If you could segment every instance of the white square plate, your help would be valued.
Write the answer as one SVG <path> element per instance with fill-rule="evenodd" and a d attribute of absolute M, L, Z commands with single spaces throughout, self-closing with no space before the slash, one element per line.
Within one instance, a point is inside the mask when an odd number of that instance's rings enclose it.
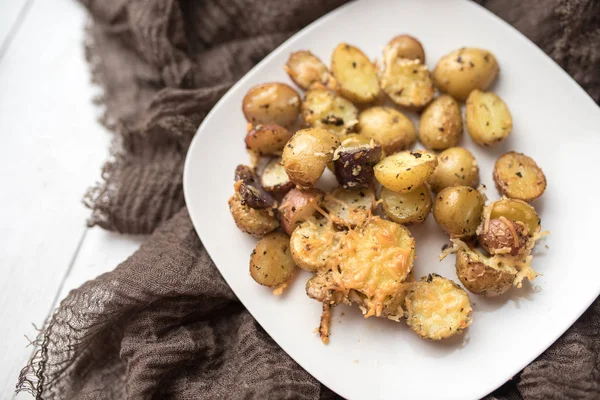
<path fill-rule="evenodd" d="M 600 270 L 595 252 L 600 217 L 596 204 L 600 191 L 592 173 L 600 171 L 596 160 L 600 153 L 600 110 L 587 94 L 543 52 L 514 29 L 475 3 L 459 1 L 379 1 L 355 1 L 319 19 L 279 47 L 244 77 L 217 104 L 203 122 L 190 147 L 184 171 L 184 189 L 188 209 L 196 229 L 209 254 L 234 292 L 273 339 L 308 372 L 340 395 L 352 399 L 418 398 L 423 399 L 477 399 L 499 387 L 551 345 L 585 310 L 600 293 Z M 323 345 L 314 331 L 319 322 L 321 306 L 303 293 L 308 273 L 299 274 L 286 294 L 278 298 L 249 278 L 248 261 L 257 240 L 237 230 L 226 203 L 233 192 L 233 171 L 238 164 L 249 162 L 243 141 L 247 125 L 241 111 L 242 98 L 250 87 L 263 82 L 278 81 L 292 83 L 282 69 L 291 51 L 308 49 L 328 63 L 332 51 L 339 42 L 353 43 L 373 59 L 381 57 L 381 49 L 392 37 L 405 32 L 419 38 L 425 48 L 429 69 L 443 55 L 462 46 L 479 47 L 491 50 L 500 62 L 500 77 L 492 89 L 506 101 L 513 115 L 514 129 L 508 140 L 488 150 L 475 145 L 465 133 L 460 145 L 471 150 L 479 161 L 481 178 L 492 201 L 499 198 L 491 179 L 494 160 L 501 154 L 512 149 L 530 155 L 544 170 L 549 184 L 546 193 L 534 204 L 542 219 L 542 227 L 552 232 L 548 239 L 537 246 L 533 267 L 543 275 L 519 290 L 513 289 L 502 298 L 488 299 L 470 294 L 474 306 L 473 323 L 464 336 L 436 343 L 420 339 L 404 324 L 376 318 L 364 319 L 358 309 L 341 306 L 334 310 L 330 345 Z M 410 228 L 417 241 L 416 278 L 432 271 L 457 281 L 452 256 L 440 263 L 438 257 L 445 239 L 430 216 L 424 225 Z"/>

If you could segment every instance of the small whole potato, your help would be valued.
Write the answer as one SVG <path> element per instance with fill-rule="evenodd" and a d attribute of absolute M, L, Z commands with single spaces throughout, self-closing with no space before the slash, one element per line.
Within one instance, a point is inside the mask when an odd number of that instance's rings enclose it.
<path fill-rule="evenodd" d="M 429 189 L 426 184 L 423 184 L 411 192 L 405 193 L 396 193 L 384 187 L 381 190 L 380 198 L 382 202 L 382 207 L 386 215 L 393 221 L 405 225 L 410 225 L 420 223 L 426 220 L 431 210 L 433 201 Z"/>
<path fill-rule="evenodd" d="M 246 136 L 245 141 L 247 148 L 255 152 L 260 156 L 271 155 L 280 155 L 285 145 L 292 136 L 292 133 L 286 129 L 278 125 L 272 124 L 259 124 L 249 131 Z"/>
<path fill-rule="evenodd" d="M 458 100 L 464 101 L 474 89 L 484 90 L 488 88 L 496 78 L 499 71 L 499 67 L 496 59 L 492 53 L 486 50 L 475 48 L 460 48 L 442 57 L 438 62 L 433 73 L 433 77 L 435 84 L 440 91 L 448 94 Z"/>
<path fill-rule="evenodd" d="M 509 152 L 498 158 L 494 167 L 493 178 L 499 192 L 504 196 L 529 202 L 539 197 L 544 193 L 547 184 L 545 175 L 542 170 L 533 159 L 521 153 Z"/>
<path fill-rule="evenodd" d="M 456 186 L 468 186 L 476 188 L 480 182 L 479 175 L 479 169 L 476 161 L 471 152 L 464 148 L 460 147 L 453 147 L 441 152 L 438 156 L 438 165 L 429 179 L 429 184 L 434 192 L 439 192 L 447 187 Z"/>
<path fill-rule="evenodd" d="M 486 251 L 492 255 L 499 254 L 507 254 L 513 256 L 518 256 L 526 251 L 526 247 L 529 241 L 529 237 L 527 234 L 527 229 L 524 223 L 518 223 L 503 217 L 494 219 L 490 219 L 489 223 L 483 225 L 478 233 L 478 242 Z"/>
<path fill-rule="evenodd" d="M 395 56 L 399 58 L 403 58 L 413 60 L 419 60 L 421 64 L 425 64 L 425 53 L 421 42 L 412 36 L 405 34 L 394 37 L 390 42 L 389 42 L 383 52 L 393 51 Z"/>
<path fill-rule="evenodd" d="M 506 218 L 510 220 L 524 223 L 528 230 L 528 235 L 531 236 L 537 233 L 541 230 L 541 221 L 535 209 L 529 204 L 523 201 L 515 199 L 502 199 L 491 203 L 486 206 L 486 212 L 489 212 L 490 219 Z"/>
<path fill-rule="evenodd" d="M 442 95 L 429 104 L 421 115 L 419 126 L 419 140 L 428 148 L 434 150 L 443 150 L 457 145 L 462 135 L 463 127 L 462 116 L 460 108 L 457 102 L 451 97 L 447 95 Z"/>
<path fill-rule="evenodd" d="M 374 169 L 376 179 L 385 187 L 392 191 L 403 193 L 409 192 L 418 188 L 426 182 L 438 164 L 437 158 L 434 154 L 420 150 L 415 151 L 405 151 L 388 156 L 376 165 Z"/>
<path fill-rule="evenodd" d="M 337 82 L 339 92 L 348 99 L 357 103 L 369 103 L 377 99 L 380 93 L 380 89 L 377 76 L 377 72 L 374 65 L 364 53 L 359 49 L 351 45 L 344 43 L 340 43 L 335 49 L 332 55 L 331 62 L 331 70 Z"/>
<path fill-rule="evenodd" d="M 436 221 L 440 228 L 454 238 L 469 237 L 475 235 L 481 220 L 485 200 L 482 194 L 477 190 L 467 186 L 452 186 L 444 189 L 436 195 L 433 207 L 433 214 Z"/>
<path fill-rule="evenodd" d="M 340 144 L 337 136 L 323 129 L 315 128 L 309 128 L 297 132 L 289 141 L 284 148 L 282 156 L 282 162 L 285 170 L 291 181 L 300 186 L 305 187 L 310 187 L 318 181 L 327 165 L 333 158 L 334 152 Z"/>
<path fill-rule="evenodd" d="M 284 69 L 293 81 L 301 88 L 305 90 L 309 89 L 314 83 L 320 83 L 329 87 L 333 84 L 332 90 L 335 87 L 334 83 L 335 81 L 326 65 L 318 58 L 309 51 L 298 51 L 291 54 L 284 68 Z"/>
<path fill-rule="evenodd" d="M 267 235 L 259 241 L 251 255 L 250 264 L 250 276 L 258 283 L 265 286 L 272 287 L 282 284 L 290 278 L 296 269 L 296 265 L 290 253 L 290 240 L 289 236 L 281 232 L 275 232 Z"/>
<path fill-rule="evenodd" d="M 314 87 L 306 92 L 305 99 L 302 105 L 302 116 L 305 122 L 312 127 L 325 129 L 340 136 L 347 134 L 353 131 L 358 122 L 358 109 L 348 100 L 325 88 L 319 87 Z"/>
<path fill-rule="evenodd" d="M 416 133 L 415 128 L 412 122 L 409 118 L 399 111 L 389 107 L 371 107 L 361 112 L 358 117 L 359 128 L 360 134 L 369 138 L 380 144 L 386 154 L 388 155 L 407 148 L 414 144 L 416 140 Z"/>
<path fill-rule="evenodd" d="M 512 130 L 512 117 L 508 108 L 501 98 L 495 94 L 490 92 L 482 92 L 478 90 L 473 90 L 467 99 L 465 116 L 468 133 L 475 142 L 483 146 L 488 146 L 501 141 L 508 137 Z"/>
<path fill-rule="evenodd" d="M 245 116 L 246 120 L 254 125 L 263 124 L 275 124 L 287 128 L 293 125 L 297 120 L 300 113 L 301 100 L 299 94 L 290 86 L 286 84 L 277 82 L 273 82 L 257 85 L 250 89 L 244 98 L 242 104 L 242 109 Z"/>
<path fill-rule="evenodd" d="M 506 292 L 511 288 L 516 277 L 516 270 L 512 268 L 493 268 L 482 259 L 483 256 L 471 251 L 460 249 L 456 255 L 456 273 L 459 279 L 466 289 L 475 294 L 490 297 L 498 296 Z"/>

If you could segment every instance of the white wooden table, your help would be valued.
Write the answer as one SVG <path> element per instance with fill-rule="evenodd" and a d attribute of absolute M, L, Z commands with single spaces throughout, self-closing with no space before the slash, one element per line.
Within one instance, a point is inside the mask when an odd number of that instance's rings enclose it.
<path fill-rule="evenodd" d="M 80 202 L 87 188 L 100 178 L 100 169 L 108 154 L 109 134 L 96 120 L 100 112 L 90 101 L 100 90 L 92 86 L 83 51 L 83 30 L 87 12 L 73 0 L 0 0 L 0 175 L 2 184 L 0 190 L 0 399 L 11 399 L 19 372 L 32 352 L 26 337 L 33 338 L 37 335 L 33 324 L 40 327 L 49 314 L 69 291 L 85 281 L 111 269 L 138 248 L 144 238 L 112 234 L 97 228 L 86 229 L 85 221 L 90 212 Z M 31 397 L 19 394 L 18 399 Z"/>

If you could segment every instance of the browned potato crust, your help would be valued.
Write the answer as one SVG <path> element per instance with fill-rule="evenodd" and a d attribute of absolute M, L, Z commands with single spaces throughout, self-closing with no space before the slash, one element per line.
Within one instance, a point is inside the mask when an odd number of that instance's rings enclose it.
<path fill-rule="evenodd" d="M 337 46 L 332 55 L 331 64 L 331 70 L 338 84 L 338 91 L 345 97 L 352 101 L 359 103 L 369 103 L 377 99 L 380 93 L 380 88 L 378 82 L 376 69 L 367 56 L 359 49 L 346 43 L 342 43 Z"/>
<path fill-rule="evenodd" d="M 478 191 L 470 187 L 464 186 L 453 186 L 445 189 L 436 195 L 433 208 L 433 214 L 438 226 L 452 237 L 456 238 L 467 237 L 475 235 L 477 229 L 480 224 L 485 200 L 482 194 Z"/>
<path fill-rule="evenodd" d="M 405 225 L 409 225 L 421 223 L 427 219 L 432 207 L 432 199 L 430 191 L 426 184 L 423 184 L 411 192 L 405 193 L 396 193 L 384 187 L 381 190 L 380 198 L 382 201 L 382 207 L 386 215 L 393 221 Z"/>
<path fill-rule="evenodd" d="M 473 252 L 461 249 L 456 255 L 456 272 L 459 279 L 466 289 L 475 294 L 490 297 L 501 295 L 511 288 L 516 276 L 516 270 L 509 268 L 493 268 L 485 263 L 481 256 Z"/>
<path fill-rule="evenodd" d="M 465 116 L 468 133 L 475 142 L 483 146 L 488 146 L 500 142 L 510 135 L 512 128 L 512 117 L 508 108 L 501 98 L 495 94 L 490 92 L 482 92 L 478 90 L 473 90 L 467 99 Z"/>
<path fill-rule="evenodd" d="M 462 116 L 460 108 L 457 102 L 451 96 L 443 95 L 436 99 L 426 107 L 420 118 L 419 129 L 419 140 L 428 148 L 434 150 L 443 150 L 457 145 L 462 135 L 463 127 Z"/>
<path fill-rule="evenodd" d="M 238 228 L 242 231 L 257 237 L 261 237 L 279 227 L 279 223 L 273 211 L 274 210 L 262 210 L 250 208 L 249 206 L 242 201 L 242 197 L 239 193 L 235 193 L 228 201 L 230 211 Z"/>
<path fill-rule="evenodd" d="M 273 124 L 259 124 L 247 133 L 245 140 L 247 148 L 257 153 L 261 156 L 272 155 L 280 155 L 285 145 L 292 136 L 292 133 L 280 126 Z"/>
<path fill-rule="evenodd" d="M 533 159 L 521 153 L 509 152 L 500 157 L 496 161 L 493 174 L 494 181 L 500 193 L 508 197 L 529 202 L 539 197 L 544 193 L 547 184 L 545 176 L 541 168 L 537 165 Z"/>
<path fill-rule="evenodd" d="M 498 64 L 493 54 L 489 51 L 475 48 L 460 48 L 442 57 L 438 62 L 433 73 L 433 77 L 435 84 L 441 91 L 446 93 L 458 100 L 464 101 L 474 89 L 484 90 L 488 88 L 497 77 L 499 70 Z"/>
<path fill-rule="evenodd" d="M 393 51 L 396 57 L 414 60 L 419 60 L 421 64 L 425 65 L 425 53 L 421 42 L 412 36 L 405 34 L 394 37 L 388 44 L 385 51 Z"/>
<path fill-rule="evenodd" d="M 479 185 L 479 169 L 476 161 L 471 152 L 464 148 L 460 147 L 453 147 L 441 152 L 438 156 L 438 165 L 429 179 L 430 186 L 434 192 L 439 192 L 447 187 L 454 186 L 469 186 L 475 188 Z"/>
<path fill-rule="evenodd" d="M 371 107 L 361 112 L 358 117 L 359 128 L 360 134 L 372 139 L 383 147 L 385 154 L 389 155 L 412 146 L 416 140 L 416 133 L 415 128 L 412 122 L 409 118 L 399 111 L 389 107 Z"/>
<path fill-rule="evenodd" d="M 257 85 L 250 89 L 243 100 L 242 109 L 247 121 L 254 125 L 261 124 L 276 124 L 287 128 L 293 125 L 297 121 L 300 111 L 301 100 L 297 92 L 290 86 L 283 83 L 274 82 Z"/>
<path fill-rule="evenodd" d="M 298 51 L 291 54 L 284 68 L 286 72 L 295 83 L 301 88 L 305 90 L 309 89 L 314 83 L 320 83 L 333 89 L 335 86 L 335 81 L 326 65 L 318 58 L 309 51 Z"/>
<path fill-rule="evenodd" d="M 296 266 L 290 252 L 289 245 L 290 238 L 285 234 L 280 232 L 275 232 L 269 234 L 261 239 L 257 244 L 251 255 L 250 264 L 250 275 L 256 282 L 264 286 L 273 287 L 281 284 L 288 280 L 295 271 Z"/>

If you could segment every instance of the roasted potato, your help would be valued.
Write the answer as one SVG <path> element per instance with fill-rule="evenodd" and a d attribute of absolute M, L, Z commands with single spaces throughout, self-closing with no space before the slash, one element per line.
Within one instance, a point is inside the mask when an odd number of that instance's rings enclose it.
<path fill-rule="evenodd" d="M 299 94 L 290 86 L 284 83 L 273 82 L 258 85 L 250 89 L 243 100 L 242 107 L 246 120 L 254 125 L 263 124 L 275 124 L 287 128 L 291 127 L 297 120 L 299 115 L 301 102 Z"/>
<path fill-rule="evenodd" d="M 485 90 L 491 85 L 498 75 L 499 67 L 494 55 L 490 51 L 474 48 L 460 48 L 442 57 L 438 62 L 433 73 L 433 77 L 435 84 L 440 91 L 448 94 L 458 100 L 464 101 L 474 89 Z"/>
<path fill-rule="evenodd" d="M 382 207 L 386 215 L 393 221 L 405 225 L 410 225 L 420 223 L 425 221 L 431 210 L 433 201 L 429 189 L 426 184 L 423 184 L 412 191 L 407 193 L 396 193 L 384 187 L 381 190 L 380 198 L 382 201 Z"/>
<path fill-rule="evenodd" d="M 363 224 L 370 216 L 376 205 L 376 200 L 375 195 L 372 189 L 350 190 L 339 188 L 329 194 L 327 194 L 323 203 L 323 207 L 328 211 L 330 219 L 339 227 L 348 227 L 352 228 Z"/>
<path fill-rule="evenodd" d="M 405 303 L 407 315 L 407 324 L 420 336 L 427 339 L 438 340 L 448 338 L 461 332 L 471 324 L 472 309 L 469 297 L 463 289 L 452 281 L 435 274 L 430 274 L 414 284 L 405 299 Z"/>
<path fill-rule="evenodd" d="M 306 92 L 304 101 L 302 104 L 302 116 L 305 122 L 312 127 L 325 129 L 340 136 L 350 133 L 354 130 L 358 122 L 358 110 L 351 102 L 331 91 L 320 87 L 314 87 Z"/>
<path fill-rule="evenodd" d="M 490 220 L 502 218 L 503 217 L 509 220 L 523 223 L 527 228 L 529 237 L 537 233 L 541 230 L 541 221 L 537 213 L 533 207 L 527 203 L 523 201 L 515 199 L 502 199 L 491 203 L 486 206 L 484 211 L 484 215 L 490 214 L 488 215 Z"/>
<path fill-rule="evenodd" d="M 434 192 L 439 192 L 447 187 L 454 186 L 469 186 L 475 188 L 479 185 L 479 169 L 476 161 L 471 152 L 464 148 L 460 147 L 453 147 L 441 152 L 438 156 L 438 165 L 429 179 L 429 184 Z"/>
<path fill-rule="evenodd" d="M 492 255 L 499 254 L 507 254 L 511 256 L 519 256 L 523 254 L 527 251 L 527 245 L 529 241 L 528 229 L 524 223 L 510 220 L 503 216 L 495 219 L 490 219 L 488 223 L 482 222 L 483 226 L 478 231 L 478 242 L 486 251 Z"/>
<path fill-rule="evenodd" d="M 254 209 L 264 209 L 273 207 L 275 203 L 275 199 L 268 193 L 264 189 L 260 183 L 253 169 L 245 165 L 237 165 L 235 172 L 235 176 L 236 182 L 233 188 L 241 195 L 243 204 L 245 204 Z"/>
<path fill-rule="evenodd" d="M 302 89 L 307 90 L 315 83 L 320 83 L 332 89 L 336 88 L 335 80 L 326 65 L 318 58 L 309 51 L 298 51 L 291 54 L 284 68 L 286 72 L 294 82 Z"/>
<path fill-rule="evenodd" d="M 283 198 L 279 207 L 279 211 L 281 218 L 281 223 L 283 228 L 288 235 L 291 235 L 293 231 L 300 223 L 313 216 L 324 199 L 324 192 L 318 189 L 310 189 L 306 190 L 292 189 Z"/>
<path fill-rule="evenodd" d="M 332 222 L 324 218 L 309 218 L 300 224 L 293 232 L 289 243 L 292 256 L 296 264 L 303 269 L 312 272 L 325 268 L 332 257 L 337 251 L 337 244 L 341 237 L 335 229 Z"/>
<path fill-rule="evenodd" d="M 289 178 L 282 164 L 282 160 L 279 156 L 278 158 L 273 158 L 264 168 L 260 176 L 260 182 L 264 189 L 269 192 L 276 195 L 282 195 L 286 193 L 295 186 Z"/>
<path fill-rule="evenodd" d="M 403 34 L 395 37 L 389 42 L 383 52 L 387 52 L 391 51 L 397 58 L 401 58 L 413 60 L 419 60 L 421 64 L 425 65 L 425 53 L 422 45 L 419 40 L 407 34 Z"/>
<path fill-rule="evenodd" d="M 453 186 L 444 189 L 436 195 L 433 207 L 433 215 L 438 225 L 453 238 L 458 238 L 474 236 L 481 220 L 485 200 L 482 194 L 477 190 L 467 186 Z"/>
<path fill-rule="evenodd" d="M 539 197 L 544 193 L 547 184 L 545 176 L 542 170 L 533 159 L 521 153 L 509 152 L 499 157 L 494 166 L 493 178 L 499 192 L 504 196 L 529 202 Z"/>
<path fill-rule="evenodd" d="M 375 166 L 374 170 L 376 179 L 385 187 L 393 191 L 400 193 L 405 193 L 416 189 L 426 182 L 438 164 L 437 158 L 434 154 L 424 151 L 418 150 L 416 151 L 406 151 L 394 154 L 385 158 Z"/>
<path fill-rule="evenodd" d="M 328 162 L 332 161 L 334 152 L 339 145 L 339 140 L 335 135 L 323 129 L 317 128 L 309 128 L 297 132 L 289 141 L 285 146 L 282 156 L 282 162 L 285 170 L 291 181 L 300 186 L 305 187 L 309 187 L 316 183 L 321 176 Z"/>
<path fill-rule="evenodd" d="M 261 237 L 274 230 L 279 227 L 279 222 L 276 217 L 274 211 L 271 209 L 264 210 L 254 209 L 248 206 L 239 193 L 235 193 L 228 201 L 230 211 L 238 228 L 242 231 L 257 237 Z"/>
<path fill-rule="evenodd" d="M 360 134 L 375 141 L 382 146 L 384 152 L 388 155 L 407 148 L 414 144 L 416 140 L 416 132 L 412 121 L 401 112 L 389 107 L 372 107 L 361 112 L 358 117 Z"/>
<path fill-rule="evenodd" d="M 256 175 L 253 168 L 250 167 L 246 165 L 241 164 L 236 167 L 234 175 L 234 181 L 236 182 L 242 180 L 242 181 L 249 180 L 249 181 L 256 180 Z"/>
<path fill-rule="evenodd" d="M 499 96 L 490 92 L 482 92 L 478 90 L 473 90 L 467 99 L 465 119 L 468 132 L 472 139 L 477 143 L 484 146 L 488 146 L 501 141 L 508 137 L 512 130 L 512 118 L 509 109 Z"/>
<path fill-rule="evenodd" d="M 501 295 L 511 288 L 516 277 L 516 269 L 506 266 L 501 265 L 494 267 L 485 256 L 478 252 L 462 249 L 456 253 L 456 273 L 459 279 L 466 289 L 475 294 L 490 297 Z"/>
<path fill-rule="evenodd" d="M 281 155 L 283 149 L 285 145 L 292 136 L 292 133 L 286 129 L 280 126 L 272 124 L 260 124 L 253 127 L 247 134 L 245 139 L 246 147 L 255 152 L 260 156 L 277 155 Z"/>
<path fill-rule="evenodd" d="M 312 278 L 307 281 L 305 288 L 307 296 L 322 303 L 326 303 L 330 305 L 337 305 L 348 300 L 342 291 L 337 291 L 334 289 L 335 285 L 335 281 L 332 273 L 329 269 L 329 271 L 317 273 Z"/>
<path fill-rule="evenodd" d="M 369 103 L 375 100 L 379 96 L 380 92 L 377 76 L 377 72 L 374 65 L 362 51 L 355 47 L 346 43 L 342 43 L 337 46 L 332 55 L 331 62 L 331 70 L 337 82 L 339 92 L 345 97 L 352 101 L 359 103 Z"/>
<path fill-rule="evenodd" d="M 434 150 L 443 150 L 457 145 L 462 135 L 463 127 L 462 116 L 460 108 L 457 102 L 451 97 L 446 95 L 442 95 L 429 104 L 421 115 L 420 119 L 418 136 L 420 141 L 428 148 Z"/>
<path fill-rule="evenodd" d="M 357 135 L 350 135 L 341 140 L 341 145 L 336 149 L 333 159 L 333 171 L 338 181 L 343 188 L 357 189 L 366 188 L 372 183 L 374 175 L 373 167 L 381 160 L 382 151 L 381 146 L 363 136 Z"/>
<path fill-rule="evenodd" d="M 296 266 L 290 252 L 290 240 L 289 236 L 281 232 L 275 232 L 267 235 L 259 241 L 251 255 L 250 264 L 250 276 L 258 283 L 265 286 L 272 287 L 282 284 L 290 278 L 296 269 Z"/>
<path fill-rule="evenodd" d="M 384 53 L 384 64 L 382 73 L 380 74 L 379 81 L 382 89 L 392 101 L 402 107 L 415 111 L 420 110 L 433 100 L 434 96 L 434 86 L 427 67 L 418 60 L 411 60 L 398 57 L 398 50 L 390 49 Z"/>

